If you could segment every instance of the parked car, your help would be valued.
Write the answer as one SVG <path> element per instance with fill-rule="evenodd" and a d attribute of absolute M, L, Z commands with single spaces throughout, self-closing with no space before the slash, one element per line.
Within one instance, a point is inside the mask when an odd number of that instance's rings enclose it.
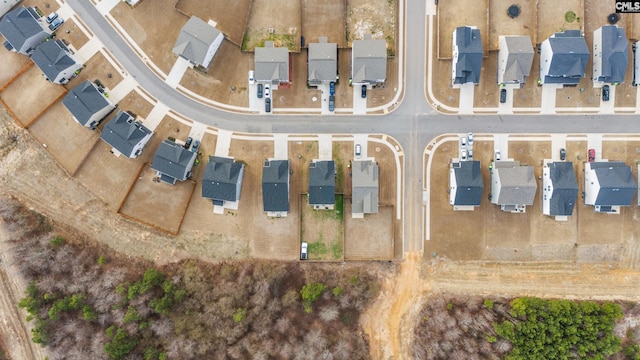
<path fill-rule="evenodd" d="M 301 247 L 300 259 L 302 260 L 306 260 L 308 257 L 308 243 L 306 242 L 302 242 Z"/>
<path fill-rule="evenodd" d="M 604 85 L 602 88 L 602 100 L 605 101 L 609 101 L 610 97 L 610 89 L 609 85 Z"/>
<path fill-rule="evenodd" d="M 255 83 L 254 72 L 253 70 L 250 70 L 248 74 L 248 78 L 249 84 L 253 84 Z"/>
<path fill-rule="evenodd" d="M 335 82 L 330 82 L 329 87 L 330 91 L 330 95 L 335 95 Z"/>
<path fill-rule="evenodd" d="M 473 149 L 469 148 L 468 151 L 468 155 L 467 153 L 468 160 L 473 160 Z"/>
<path fill-rule="evenodd" d="M 460 137 L 460 147 L 461 149 L 465 149 L 467 146 L 467 138 L 465 137 Z"/>
<path fill-rule="evenodd" d="M 594 162 L 595 160 L 595 156 L 596 154 L 595 149 L 589 149 L 588 152 L 588 162 Z"/>
<path fill-rule="evenodd" d="M 270 86 L 269 85 L 265 85 L 264 88 L 264 97 L 266 98 L 270 98 L 271 96 L 270 90 Z"/>
<path fill-rule="evenodd" d="M 186 140 L 184 147 L 185 149 L 189 149 L 192 143 L 193 139 L 190 137 L 189 136 Z"/>
<path fill-rule="evenodd" d="M 460 153 L 460 159 L 464 161 L 465 160 L 467 160 L 467 151 L 466 149 L 462 149 Z"/>
<path fill-rule="evenodd" d="M 270 111 L 271 113 L 271 100 L 270 98 L 266 98 L 265 101 L 265 112 L 269 113 Z"/>
<path fill-rule="evenodd" d="M 469 147 L 472 147 L 473 146 L 474 136 L 473 138 L 473 134 L 474 133 L 470 132 L 467 134 L 467 138 Z"/>
<path fill-rule="evenodd" d="M 262 98 L 263 96 L 263 86 L 262 84 L 258 84 L 257 89 L 257 96 L 258 98 Z"/>
<path fill-rule="evenodd" d="M 494 161 L 500 161 L 501 159 L 501 154 L 499 149 L 495 149 L 494 154 Z"/>
<path fill-rule="evenodd" d="M 62 18 L 58 17 L 54 19 L 49 26 L 50 31 L 54 31 L 58 29 L 64 22 L 64 21 Z"/>
<path fill-rule="evenodd" d="M 507 97 L 507 90 L 504 88 L 503 87 L 500 91 L 500 103 L 506 103 Z"/>
<path fill-rule="evenodd" d="M 197 152 L 200 144 L 200 140 L 195 140 L 193 143 L 192 150 L 191 148 L 192 152 Z"/>
<path fill-rule="evenodd" d="M 355 154 L 356 158 L 360 158 L 361 154 L 361 146 L 360 144 L 356 144 L 355 149 Z"/>
<path fill-rule="evenodd" d="M 366 85 L 362 85 L 361 88 L 361 96 L 362 98 L 366 98 L 367 94 L 367 87 Z"/>
<path fill-rule="evenodd" d="M 329 98 L 329 102 L 328 107 L 329 105 L 329 111 L 333 112 L 335 108 L 335 96 L 331 95 Z"/>
<path fill-rule="evenodd" d="M 49 24 L 58 17 L 58 14 L 55 12 L 53 12 L 46 17 L 46 22 Z"/>
<path fill-rule="evenodd" d="M 565 148 L 561 148 L 560 151 L 560 158 L 563 162 L 566 158 L 566 152 Z"/>

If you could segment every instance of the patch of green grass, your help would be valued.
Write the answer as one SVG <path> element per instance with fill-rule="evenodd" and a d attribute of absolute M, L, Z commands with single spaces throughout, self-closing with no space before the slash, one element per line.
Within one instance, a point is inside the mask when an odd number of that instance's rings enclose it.
<path fill-rule="evenodd" d="M 331 251 L 333 255 L 334 259 L 336 259 L 337 260 L 342 258 L 342 247 L 340 243 L 333 243 L 331 246 Z"/>
<path fill-rule="evenodd" d="M 335 208 L 333 212 L 338 220 L 342 223 L 344 220 L 344 196 L 336 193 L 335 198 Z"/>
<path fill-rule="evenodd" d="M 577 14 L 573 11 L 567 11 L 564 16 L 565 17 L 565 21 L 569 23 L 573 23 L 577 18 Z"/>
<path fill-rule="evenodd" d="M 318 256 L 326 255 L 328 253 L 328 249 L 324 243 L 322 242 L 315 242 L 313 243 L 309 243 L 308 248 L 309 254 L 313 255 Z"/>

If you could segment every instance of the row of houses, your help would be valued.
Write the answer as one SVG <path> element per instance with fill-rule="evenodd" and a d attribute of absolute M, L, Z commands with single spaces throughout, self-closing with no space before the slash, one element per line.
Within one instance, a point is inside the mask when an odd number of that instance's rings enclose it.
<path fill-rule="evenodd" d="M 554 34 L 540 44 L 540 68 L 538 84 L 559 84 L 567 86 L 576 86 L 585 75 L 587 64 L 591 55 L 583 34 L 578 30 L 566 30 Z M 593 82 L 598 85 L 607 84 L 617 85 L 623 82 L 629 61 L 629 43 L 624 29 L 614 25 L 607 25 L 599 28 L 593 32 Z M 456 28 L 453 33 L 452 85 L 456 86 L 467 83 L 478 84 L 484 55 L 480 31 L 477 27 L 465 26 Z M 499 45 L 497 83 L 501 85 L 508 84 L 523 85 L 530 74 L 534 56 L 534 50 L 531 40 L 528 36 L 499 36 Z"/>
<path fill-rule="evenodd" d="M 207 69 L 223 41 L 224 35 L 212 25 L 193 15 L 183 27 L 172 50 L 174 54 L 187 60 L 194 66 Z M 368 33 L 363 39 L 353 41 L 352 66 L 351 82 L 355 84 L 373 84 L 384 83 L 386 79 L 387 51 L 385 40 L 374 40 Z M 290 83 L 292 78 L 289 49 L 285 47 L 275 47 L 273 41 L 265 41 L 264 46 L 255 48 L 254 67 L 256 82 L 275 85 Z M 310 86 L 317 86 L 325 83 L 334 82 L 339 79 L 337 53 L 337 44 L 329 42 L 327 37 L 320 37 L 318 43 L 309 43 L 308 48 L 308 76 L 307 81 Z"/>
<path fill-rule="evenodd" d="M 620 207 L 630 206 L 637 191 L 637 186 L 629 166 L 619 161 L 584 162 L 584 204 L 594 206 L 595 212 L 608 213 L 620 213 Z M 491 162 L 491 190 L 490 197 L 491 203 L 499 206 L 503 212 L 524 213 L 527 206 L 532 206 L 538 189 L 533 166 L 522 165 L 517 161 L 508 160 Z M 578 196 L 578 183 L 572 162 L 556 162 L 545 159 L 542 178 L 542 211 L 544 215 L 552 216 L 559 220 L 563 220 L 572 215 Z M 450 204 L 457 210 L 471 210 L 480 205 L 483 196 L 484 186 L 482 178 L 480 161 L 456 161 L 451 162 L 450 171 Z"/>

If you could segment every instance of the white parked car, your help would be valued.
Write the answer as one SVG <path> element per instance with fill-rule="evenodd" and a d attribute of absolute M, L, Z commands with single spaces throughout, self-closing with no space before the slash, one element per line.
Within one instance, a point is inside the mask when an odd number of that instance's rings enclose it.
<path fill-rule="evenodd" d="M 264 97 L 266 98 L 270 98 L 271 96 L 270 91 L 270 87 L 269 85 L 265 85 L 264 88 Z"/>
<path fill-rule="evenodd" d="M 253 70 L 250 70 L 248 76 L 248 78 L 249 84 L 253 84 L 255 83 L 254 72 Z"/>
<path fill-rule="evenodd" d="M 468 144 L 471 148 L 473 146 L 474 136 L 473 138 L 473 133 L 471 132 L 469 132 L 467 136 Z"/>
<path fill-rule="evenodd" d="M 467 138 L 465 137 L 460 137 L 460 148 L 462 149 L 466 149 L 467 145 Z"/>
<path fill-rule="evenodd" d="M 360 158 L 361 154 L 361 146 L 360 144 L 356 144 L 355 149 L 355 154 L 356 158 Z"/>
<path fill-rule="evenodd" d="M 465 160 L 467 160 L 467 151 L 466 149 L 462 149 L 460 153 L 461 155 L 460 154 L 460 159 L 464 161 Z"/>
<path fill-rule="evenodd" d="M 501 160 L 501 154 L 499 149 L 495 149 L 494 157 L 494 161 L 497 161 Z"/>
<path fill-rule="evenodd" d="M 306 260 L 308 257 L 308 243 L 306 242 L 302 242 L 301 247 L 300 259 L 302 260 Z"/>

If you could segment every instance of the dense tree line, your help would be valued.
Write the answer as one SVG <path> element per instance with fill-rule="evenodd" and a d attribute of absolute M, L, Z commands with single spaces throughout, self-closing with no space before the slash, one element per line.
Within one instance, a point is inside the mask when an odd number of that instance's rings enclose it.
<path fill-rule="evenodd" d="M 0 214 L 13 234 L 11 255 L 21 272 L 30 282 L 20 306 L 28 312 L 28 320 L 32 322 L 32 339 L 48 348 L 51 359 L 283 359 L 364 359 L 369 357 L 368 342 L 358 327 L 359 315 L 379 291 L 379 282 L 366 269 L 346 266 L 253 261 L 208 264 L 193 260 L 185 261 L 160 268 L 139 259 L 131 259 L 73 235 L 60 236 L 46 219 L 12 201 L 0 198 Z"/>

